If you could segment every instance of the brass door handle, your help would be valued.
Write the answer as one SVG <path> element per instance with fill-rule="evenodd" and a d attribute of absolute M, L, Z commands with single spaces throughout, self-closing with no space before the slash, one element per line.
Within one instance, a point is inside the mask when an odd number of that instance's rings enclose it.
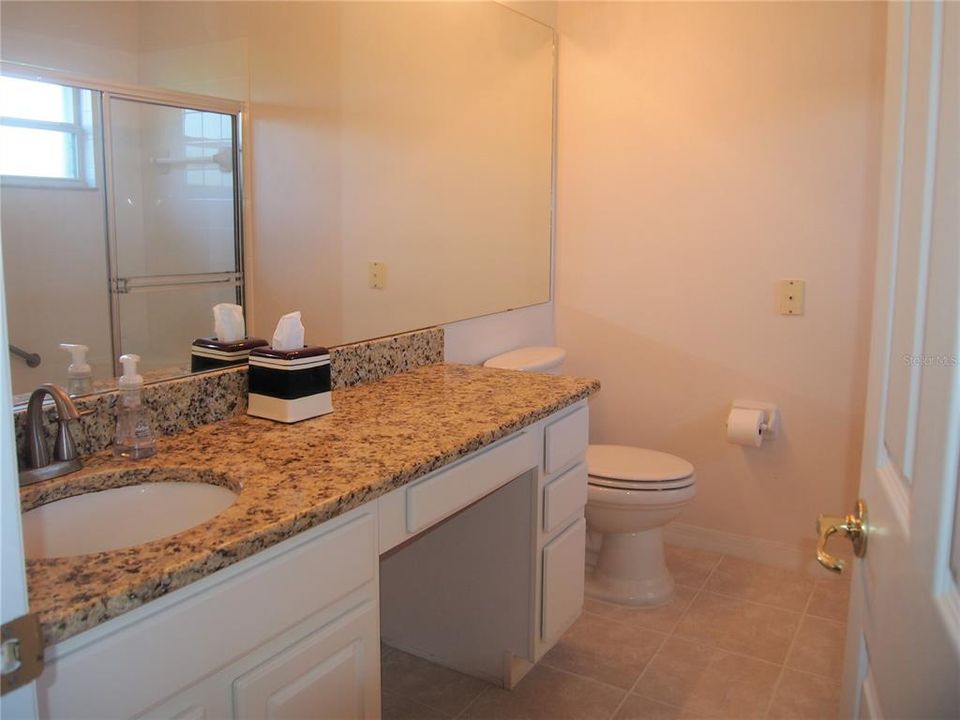
<path fill-rule="evenodd" d="M 817 530 L 818 538 L 816 554 L 818 562 L 825 568 L 834 572 L 841 573 L 847 565 L 844 561 L 828 553 L 826 549 L 827 542 L 831 535 L 839 532 L 851 540 L 856 557 L 863 557 L 866 551 L 868 526 L 867 521 L 867 510 L 865 502 L 861 499 L 857 503 L 854 512 L 843 517 L 837 516 L 819 515 L 817 522 Z"/>

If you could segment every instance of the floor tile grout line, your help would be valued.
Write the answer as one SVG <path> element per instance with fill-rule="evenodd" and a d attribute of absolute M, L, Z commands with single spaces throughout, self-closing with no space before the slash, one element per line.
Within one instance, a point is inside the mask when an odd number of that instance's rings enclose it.
<path fill-rule="evenodd" d="M 803 620 L 806 616 L 807 610 L 812 600 L 813 594 L 812 590 L 809 594 L 799 621 L 789 644 L 777 678 L 772 689 L 763 717 L 768 718 L 773 707 L 787 668 L 787 663 L 799 635 Z"/>
<path fill-rule="evenodd" d="M 725 648 L 708 641 L 682 635 L 670 635 L 677 640 L 694 645 L 699 645 L 704 646 L 716 651 L 742 659 L 761 663 L 779 668 L 785 664 L 781 662 L 776 662 L 765 658 L 759 657 L 742 652 Z"/>
<path fill-rule="evenodd" d="M 587 610 L 582 611 L 582 615 L 586 615 L 592 618 L 621 625 L 636 630 L 657 633 L 665 635 L 671 635 L 679 621 L 689 608 L 697 594 L 696 591 L 694 595 L 691 599 L 679 612 L 678 619 L 668 625 L 664 621 L 664 628 L 660 627 L 636 624 L 629 619 L 623 619 L 610 617 Z"/>
<path fill-rule="evenodd" d="M 807 611 L 804 616 L 814 618 L 818 620 L 824 620 L 842 625 L 846 625 L 847 623 L 846 619 L 838 619 L 834 617 L 830 617 L 823 615 L 821 615 Z"/>
<path fill-rule="evenodd" d="M 489 687 L 486 686 L 481 688 L 477 694 L 457 713 L 452 717 L 459 718 L 464 713 L 483 695 L 488 691 Z M 430 705 L 426 703 L 420 703 L 439 712 L 445 712 L 441 709 Z"/>
<path fill-rule="evenodd" d="M 716 644 L 709 640 L 686 635 L 678 634 L 675 632 L 670 634 L 671 637 L 686 643 L 705 646 L 715 650 L 735 657 L 779 667 L 785 663 L 773 661 L 767 658 L 755 656 L 741 651 L 729 649 Z"/>
<path fill-rule="evenodd" d="M 665 635 L 657 649 L 645 665 L 634 682 L 624 695 L 609 717 L 609 720 L 613 720 L 617 714 L 634 692 L 642 679 L 670 638 L 670 635 Z"/>
<path fill-rule="evenodd" d="M 430 704 L 403 694 L 393 693 L 387 693 L 393 695 L 414 705 L 424 709 L 439 713 L 446 716 L 447 712 Z M 475 698 L 468 703 L 467 707 L 474 702 Z M 461 709 L 455 717 L 458 717 L 463 711 Z M 486 691 L 486 687 L 479 692 L 482 694 Z M 381 695 L 383 692 L 381 689 Z"/>
<path fill-rule="evenodd" d="M 701 588 L 696 593 L 680 616 L 670 632 L 669 636 L 688 643 L 704 645 L 734 656 L 777 666 L 783 666 L 786 662 L 779 663 L 746 653 L 721 647 L 708 640 L 676 633 L 684 618 L 690 611 L 701 594 L 705 592 L 709 594 L 717 594 Z M 803 617 L 803 613 L 798 613 L 800 617 L 797 633 L 799 631 L 799 625 Z M 734 598 L 730 596 L 722 595 L 739 601 L 741 598 Z M 787 612 L 797 612 L 795 611 L 783 611 Z M 750 603 L 752 601 L 742 601 Z M 790 649 L 788 646 L 788 654 Z"/>
<path fill-rule="evenodd" d="M 672 637 L 674 637 L 677 629 L 684 618 L 699 597 L 707 581 L 722 560 L 724 555 L 720 554 L 713 566 L 698 588 L 691 588 L 695 592 L 654 654 L 646 664 L 631 687 L 627 691 L 616 708 L 610 716 L 609 720 L 613 719 L 630 697 L 634 694 L 641 680 L 653 664 L 657 657 Z"/>
<path fill-rule="evenodd" d="M 838 684 L 842 681 L 834 676 L 798 669 L 792 667 L 784 666 L 785 670 L 822 680 L 829 680 Z"/>
<path fill-rule="evenodd" d="M 537 662 L 537 666 L 542 665 L 549 669 L 560 673 L 578 678 L 603 687 L 621 692 L 630 692 L 623 687 L 611 684 L 602 680 L 563 668 L 557 667 L 546 662 L 544 658 Z M 665 635 L 664 641 L 667 639 Z"/>
<path fill-rule="evenodd" d="M 676 636 L 676 632 L 682 622 L 703 592 L 702 586 L 697 589 L 687 605 L 680 614 L 669 633 L 671 637 Z M 705 578 L 704 583 L 705 585 L 706 580 Z"/>
<path fill-rule="evenodd" d="M 728 555 L 724 553 L 720 553 L 718 558 L 703 581 L 701 585 L 701 589 L 705 588 L 710 579 L 714 574 L 722 562 Z"/>
<path fill-rule="evenodd" d="M 389 654 L 403 653 L 434 666 L 444 669 L 470 679 L 479 679 L 461 672 L 445 666 L 433 661 L 390 646 L 385 646 L 389 648 Z M 436 712 L 447 715 L 447 711 L 444 709 L 403 693 L 386 691 L 390 694 L 402 699 Z M 481 680 L 485 684 L 471 700 L 465 706 L 453 716 L 454 720 L 459 717 L 484 694 L 485 694 L 490 687 L 497 687 L 485 681 Z M 381 696 L 385 692 L 381 680 Z M 382 673 L 382 664 L 383 654 L 381 657 L 381 675 Z"/>
<path fill-rule="evenodd" d="M 701 588 L 700 592 L 704 592 L 721 597 L 730 599 L 774 610 L 801 615 L 805 614 L 805 610 L 795 610 L 768 603 L 761 602 L 728 593 L 718 592 L 714 590 L 705 588 Z"/>
<path fill-rule="evenodd" d="M 810 603 L 810 598 L 818 583 L 829 581 L 838 582 L 829 578 L 820 578 L 803 571 L 797 571 L 793 574 L 808 580 L 812 583 L 808 597 L 804 604 L 804 611 L 794 610 L 770 603 L 762 602 L 715 590 L 707 587 L 709 582 L 724 559 L 728 557 L 734 557 L 727 554 L 722 554 L 716 562 L 702 583 L 699 589 L 714 594 L 788 612 L 799 612 L 805 614 Z M 760 566 L 786 570 L 777 566 L 753 560 L 746 561 Z"/>
<path fill-rule="evenodd" d="M 455 715 L 454 715 L 452 720 L 458 720 L 463 717 L 469 710 L 483 696 L 492 688 L 490 687 L 485 687 L 463 708 Z"/>
<path fill-rule="evenodd" d="M 629 689 L 624 688 L 606 683 L 595 678 L 584 675 L 564 669 L 555 667 L 545 663 L 545 666 L 551 670 L 561 673 L 623 693 L 623 695 L 607 720 L 612 720 L 632 694 L 643 675 L 652 662 L 669 638 L 669 636 L 665 636 L 657 650 L 645 666 Z"/>

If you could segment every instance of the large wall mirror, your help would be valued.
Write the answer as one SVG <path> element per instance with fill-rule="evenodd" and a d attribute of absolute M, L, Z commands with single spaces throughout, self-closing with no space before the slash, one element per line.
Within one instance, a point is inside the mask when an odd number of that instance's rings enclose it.
<path fill-rule="evenodd" d="M 69 360 L 60 343 L 88 344 L 96 380 L 113 378 L 117 354 L 135 351 L 154 379 L 188 371 L 191 341 L 213 333 L 212 306 L 222 301 L 244 304 L 249 335 L 269 338 L 280 314 L 300 309 L 309 342 L 330 346 L 545 302 L 550 300 L 555 59 L 553 30 L 498 3 L 204 2 L 1 2 L 0 215 L 14 393 L 24 393 L 45 380 L 64 384 Z"/>

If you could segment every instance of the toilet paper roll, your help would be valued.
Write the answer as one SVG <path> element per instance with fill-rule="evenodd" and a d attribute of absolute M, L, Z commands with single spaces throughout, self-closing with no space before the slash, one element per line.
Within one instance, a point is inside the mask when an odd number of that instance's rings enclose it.
<path fill-rule="evenodd" d="M 762 426 L 765 419 L 764 412 L 759 410 L 734 407 L 730 412 L 727 423 L 727 436 L 728 442 L 745 446 L 760 447 L 763 440 L 763 433 Z"/>

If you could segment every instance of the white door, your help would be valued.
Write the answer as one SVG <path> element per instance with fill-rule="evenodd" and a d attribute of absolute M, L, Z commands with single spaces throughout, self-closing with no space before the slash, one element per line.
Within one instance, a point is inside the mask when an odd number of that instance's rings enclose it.
<path fill-rule="evenodd" d="M 0 253 L 0 431 L 0 554 L 0 582 L 0 620 L 4 624 L 27 613 L 28 604 L 25 578 L 20 516 L 19 491 L 12 412 L 12 397 L 10 379 L 10 358 L 7 348 L 8 341 L 3 281 L 2 253 Z M 35 683 L 29 683 L 0 697 L 0 716 L 6 720 L 32 719 L 37 718 Z"/>
<path fill-rule="evenodd" d="M 864 451 L 859 489 L 867 510 L 867 543 L 863 559 L 854 563 L 842 717 L 885 718 L 960 718 L 960 520 L 957 507 L 958 459 L 960 452 L 960 371 L 958 367 L 960 324 L 960 101 L 960 3 L 891 3 L 889 7 L 879 240 Z"/>

